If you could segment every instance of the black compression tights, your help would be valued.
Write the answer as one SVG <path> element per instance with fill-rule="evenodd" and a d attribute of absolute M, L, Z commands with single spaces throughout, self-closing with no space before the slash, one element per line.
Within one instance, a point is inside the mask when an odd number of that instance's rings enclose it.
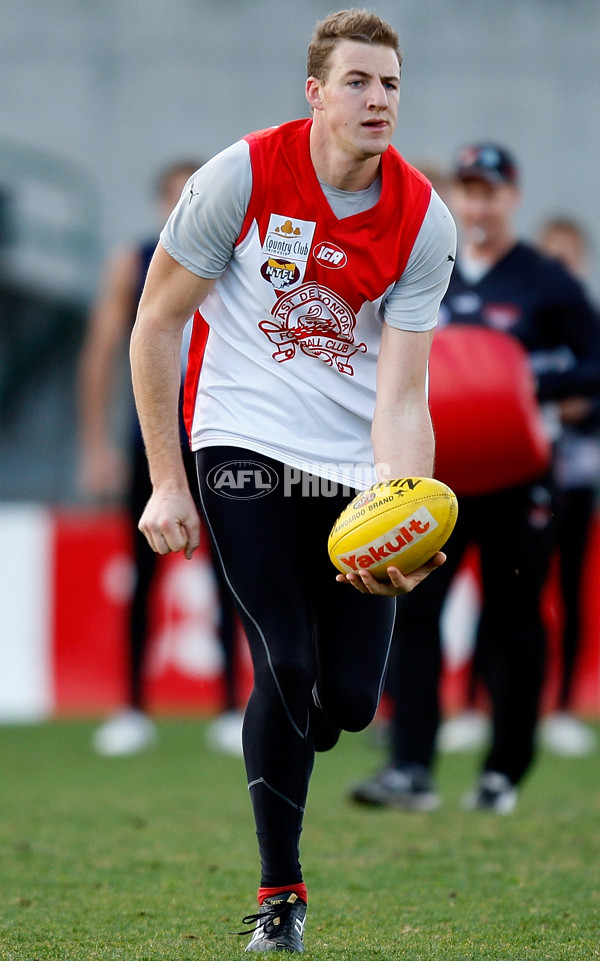
<path fill-rule="evenodd" d="M 394 600 L 361 594 L 350 586 L 337 583 L 327 552 L 327 536 L 334 521 L 352 494 L 341 488 L 332 496 L 325 496 L 319 484 L 296 472 L 297 483 L 289 484 L 290 474 L 280 463 L 240 448 L 212 447 L 196 454 L 203 511 L 248 637 L 254 669 L 254 687 L 247 706 L 243 732 L 244 757 L 255 818 L 262 868 L 262 886 L 286 885 L 302 880 L 298 849 L 309 780 L 314 760 L 314 747 L 308 727 L 308 707 L 316 681 L 319 700 L 330 720 L 339 727 L 353 732 L 365 728 L 376 712 L 386 667 L 394 615 Z M 206 481 L 219 465 L 243 460 L 249 469 L 243 477 L 243 496 L 227 497 L 215 492 Z M 276 488 L 264 496 L 247 497 L 253 476 L 264 485 L 265 473 L 252 467 L 257 464 L 266 466 L 278 480 Z M 257 486 L 255 494 L 264 494 L 264 487 Z"/>

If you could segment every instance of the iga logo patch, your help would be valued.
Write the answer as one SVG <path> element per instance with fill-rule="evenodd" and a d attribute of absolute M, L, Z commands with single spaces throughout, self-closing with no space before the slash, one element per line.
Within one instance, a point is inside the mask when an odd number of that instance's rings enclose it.
<path fill-rule="evenodd" d="M 341 248 L 330 242 L 325 242 L 317 245 L 313 253 L 315 260 L 322 265 L 334 269 L 339 269 L 343 267 L 347 264 L 347 256 Z"/>
<path fill-rule="evenodd" d="M 329 366 L 336 366 L 339 372 L 354 375 L 354 369 L 348 360 L 357 352 L 367 352 L 366 343 L 354 343 L 355 314 L 346 302 L 335 292 L 311 282 L 306 283 L 282 296 L 272 308 L 273 319 L 259 322 L 260 329 L 278 349 L 271 355 L 280 363 L 294 358 L 298 347 L 304 354 L 320 359 Z"/>

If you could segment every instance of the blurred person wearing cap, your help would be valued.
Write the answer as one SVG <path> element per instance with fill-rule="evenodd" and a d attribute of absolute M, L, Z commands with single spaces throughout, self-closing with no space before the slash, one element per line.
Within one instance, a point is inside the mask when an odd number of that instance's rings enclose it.
<path fill-rule="evenodd" d="M 493 477 L 486 477 L 485 451 L 505 413 L 502 405 L 472 439 L 479 458 L 467 496 L 445 474 L 439 478 L 454 486 L 460 498 L 457 526 L 445 550 L 448 556 L 445 566 L 417 592 L 398 600 L 389 685 L 394 694 L 390 755 L 387 766 L 375 776 L 352 787 L 349 795 L 360 803 L 412 810 L 433 810 L 441 803 L 432 778 L 440 718 L 439 685 L 442 665 L 440 619 L 446 596 L 468 548 L 477 546 L 480 559 L 482 605 L 476 646 L 479 670 L 491 708 L 493 733 L 476 785 L 463 799 L 463 807 L 509 814 L 515 809 L 518 788 L 533 763 L 545 662 L 545 631 L 539 603 L 555 541 L 553 477 L 550 460 L 540 465 L 536 476 L 519 479 L 520 454 L 513 451 L 514 480 L 495 490 Z M 455 324 L 467 336 L 474 331 L 500 332 L 519 346 L 529 377 L 537 416 L 542 409 L 548 437 L 554 442 L 561 428 L 556 406 L 564 398 L 594 396 L 600 385 L 600 335 L 596 315 L 580 283 L 559 264 L 516 236 L 513 221 L 521 199 L 519 169 L 508 149 L 493 143 L 482 143 L 459 151 L 447 200 L 460 230 L 457 262 L 439 313 L 439 338 Z M 464 407 L 453 429 L 463 435 L 477 415 L 472 396 L 465 394 L 459 371 L 451 370 L 452 388 Z M 483 392 L 496 374 L 496 358 L 492 353 L 479 372 Z M 430 402 L 436 394 L 436 381 L 431 373 Z M 510 369 L 506 378 L 508 392 L 512 390 Z M 438 453 L 443 439 L 437 429 Z"/>
<path fill-rule="evenodd" d="M 554 708 L 541 720 L 540 741 L 545 748 L 559 755 L 580 757 L 591 754 L 596 748 L 596 737 L 592 729 L 578 718 L 574 702 L 574 691 L 581 643 L 581 579 L 597 498 L 597 488 L 600 477 L 600 397 L 565 397 L 558 405 L 561 429 L 555 448 L 554 463 L 556 538 L 558 565 L 558 586 L 562 613 L 559 638 L 558 683 Z M 536 244 L 543 253 L 557 260 L 584 284 L 589 271 L 590 238 L 585 226 L 571 216 L 559 214 L 546 218 L 536 233 Z M 489 726 L 487 713 L 479 707 L 476 657 L 469 678 L 464 710 L 443 722 L 438 733 L 438 746 L 441 751 L 450 752 L 479 748 L 485 743 Z"/>

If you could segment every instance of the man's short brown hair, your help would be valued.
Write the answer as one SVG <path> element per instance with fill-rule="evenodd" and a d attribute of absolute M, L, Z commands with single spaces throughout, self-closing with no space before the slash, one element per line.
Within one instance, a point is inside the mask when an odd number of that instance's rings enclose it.
<path fill-rule="evenodd" d="M 352 8 L 331 14 L 315 26 L 308 50 L 307 67 L 307 76 L 314 77 L 324 83 L 327 79 L 330 55 L 337 41 L 346 39 L 373 45 L 383 45 L 392 48 L 398 57 L 399 67 L 402 63 L 402 55 L 399 45 L 398 33 L 385 21 L 372 12 L 365 9 Z"/>

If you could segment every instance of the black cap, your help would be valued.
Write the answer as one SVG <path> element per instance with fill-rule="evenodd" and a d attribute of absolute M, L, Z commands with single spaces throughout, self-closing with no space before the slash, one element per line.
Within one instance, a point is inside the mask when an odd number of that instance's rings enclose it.
<path fill-rule="evenodd" d="M 454 168 L 454 177 L 459 180 L 480 179 L 492 184 L 517 184 L 519 179 L 518 167 L 514 159 L 506 149 L 490 142 L 463 147 L 458 154 Z"/>

